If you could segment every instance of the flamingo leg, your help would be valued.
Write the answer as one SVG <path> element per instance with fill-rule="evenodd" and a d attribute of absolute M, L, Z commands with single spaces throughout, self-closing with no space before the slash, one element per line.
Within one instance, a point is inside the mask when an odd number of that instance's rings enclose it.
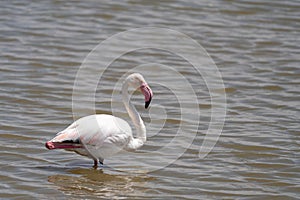
<path fill-rule="evenodd" d="M 93 168 L 96 169 L 97 169 L 98 165 L 98 162 L 95 158 L 94 160 L 94 164 Z"/>
<path fill-rule="evenodd" d="M 99 160 L 99 162 L 103 167 L 104 163 L 103 165 L 103 160 Z"/>

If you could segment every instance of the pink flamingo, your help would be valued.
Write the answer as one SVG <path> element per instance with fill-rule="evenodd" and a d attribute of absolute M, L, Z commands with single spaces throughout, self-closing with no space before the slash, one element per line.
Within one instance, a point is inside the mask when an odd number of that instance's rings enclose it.
<path fill-rule="evenodd" d="M 141 147 L 146 141 L 146 131 L 144 123 L 136 109 L 131 103 L 128 94 L 128 87 L 138 88 L 143 94 L 145 98 L 145 108 L 148 108 L 153 95 L 152 91 L 141 74 L 137 73 L 133 73 L 126 78 L 122 87 L 122 96 L 125 107 L 136 129 L 137 137 L 134 138 L 129 124 L 124 120 L 120 118 L 105 114 L 97 114 L 84 117 L 77 120 L 64 130 L 60 132 L 51 140 L 45 143 L 46 148 L 51 149 L 64 149 L 73 151 L 81 155 L 89 157 L 94 160 L 94 168 L 97 168 L 98 160 L 103 166 L 103 160 L 119 152 L 123 149 L 129 151 L 133 151 Z"/>

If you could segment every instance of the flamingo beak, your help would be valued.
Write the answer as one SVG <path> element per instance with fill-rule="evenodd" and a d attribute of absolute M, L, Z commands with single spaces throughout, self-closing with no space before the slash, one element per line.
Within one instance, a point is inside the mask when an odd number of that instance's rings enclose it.
<path fill-rule="evenodd" d="M 145 108 L 147 109 L 149 106 L 153 96 L 153 93 L 151 89 L 148 85 L 147 83 L 143 83 L 141 87 L 140 86 L 141 91 L 143 94 L 145 98 Z"/>
<path fill-rule="evenodd" d="M 150 101 L 145 101 L 145 108 L 146 110 L 149 106 L 151 101 L 151 96 L 149 100 Z"/>

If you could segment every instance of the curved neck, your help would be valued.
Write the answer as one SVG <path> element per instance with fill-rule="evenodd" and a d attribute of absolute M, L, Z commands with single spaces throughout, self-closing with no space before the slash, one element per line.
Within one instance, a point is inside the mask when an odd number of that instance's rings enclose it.
<path fill-rule="evenodd" d="M 133 140 L 128 144 L 128 148 L 131 149 L 136 149 L 142 146 L 146 141 L 146 129 L 144 123 L 139 114 L 133 105 L 131 104 L 128 93 L 128 81 L 126 80 L 123 85 L 122 88 L 122 94 L 123 102 L 128 113 L 136 129 L 137 133 L 137 138 L 133 138 Z"/>

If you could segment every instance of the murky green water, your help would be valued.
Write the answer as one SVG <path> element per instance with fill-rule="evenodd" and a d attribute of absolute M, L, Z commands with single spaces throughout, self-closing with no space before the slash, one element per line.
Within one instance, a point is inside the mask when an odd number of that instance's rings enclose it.
<path fill-rule="evenodd" d="M 300 193 L 299 112 L 299 89 L 300 77 L 299 58 L 300 40 L 299 36 L 300 26 L 300 1 L 188 1 L 75 1 L 0 1 L 0 8 L 0 73 L 1 90 L 0 95 L 0 158 L 0 199 L 297 199 Z M 117 97 L 111 105 L 111 96 L 117 81 L 134 66 L 157 62 L 178 69 L 193 86 L 198 96 L 198 103 L 201 113 L 199 126 L 194 126 L 193 121 L 181 117 L 180 106 L 175 94 L 167 87 L 160 84 L 162 80 L 179 87 L 178 80 L 152 68 L 142 72 L 151 84 L 155 95 L 152 107 L 153 114 L 143 110 L 140 96 L 134 94 L 133 101 L 145 120 L 148 132 L 148 140 L 145 146 L 136 153 L 137 158 L 125 153 L 107 160 L 104 168 L 96 170 L 92 169 L 92 161 L 72 153 L 63 151 L 48 151 L 43 144 L 73 121 L 72 104 L 73 85 L 79 68 L 89 52 L 101 42 L 118 33 L 137 27 L 162 27 L 172 29 L 186 34 L 203 46 L 215 62 L 221 72 L 226 90 L 227 104 L 227 112 L 225 124 L 221 135 L 212 152 L 202 159 L 197 156 L 210 121 L 211 108 L 210 95 L 202 77 L 194 71 L 190 64 L 177 56 L 161 50 L 140 49 L 117 58 L 105 72 L 96 89 L 95 108 L 97 113 L 112 113 L 112 105 L 116 105 L 114 112 L 125 119 L 129 120 Z M 186 124 L 186 136 L 195 135 L 194 139 L 182 156 L 167 166 L 155 171 L 145 171 L 138 168 L 151 159 L 145 156 L 154 151 L 162 153 L 150 158 L 159 163 L 169 156 L 159 150 L 173 139 L 180 123 Z M 84 100 L 78 114 L 83 115 L 92 112 Z M 95 62 L 91 67 L 96 71 L 104 67 Z M 111 46 L 110 51 L 118 51 L 122 46 Z M 161 110 L 167 113 L 167 119 L 162 118 Z M 180 48 L 180 42 L 174 41 L 174 46 Z"/>

